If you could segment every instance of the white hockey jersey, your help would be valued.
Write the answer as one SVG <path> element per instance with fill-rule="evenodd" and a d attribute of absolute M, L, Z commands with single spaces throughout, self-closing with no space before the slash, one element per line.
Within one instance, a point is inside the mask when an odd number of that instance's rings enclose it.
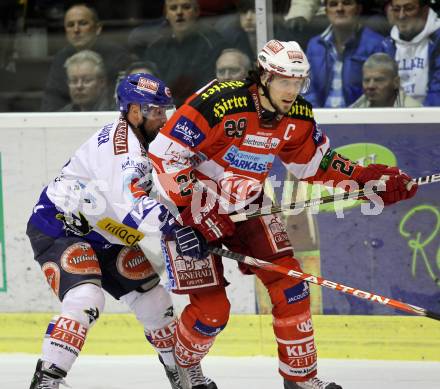
<path fill-rule="evenodd" d="M 151 186 L 151 165 L 145 149 L 141 144 L 125 119 L 121 117 L 113 123 L 107 125 L 98 131 L 78 149 L 62 169 L 60 174 L 44 189 L 30 219 L 30 223 L 46 234 L 55 238 L 75 234 L 94 244 L 119 244 L 129 246 L 135 245 L 147 234 L 160 234 L 161 216 L 167 210 L 160 203 L 149 197 Z"/>

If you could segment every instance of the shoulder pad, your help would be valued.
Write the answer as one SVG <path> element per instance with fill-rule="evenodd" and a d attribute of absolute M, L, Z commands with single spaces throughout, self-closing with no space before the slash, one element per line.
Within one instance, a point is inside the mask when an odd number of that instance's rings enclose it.
<path fill-rule="evenodd" d="M 287 115 L 287 116 L 291 118 L 295 118 L 310 121 L 314 121 L 314 117 L 312 104 L 305 99 L 305 98 L 300 95 L 299 94 L 291 109 Z"/>
<path fill-rule="evenodd" d="M 252 105 L 247 83 L 243 81 L 236 81 L 218 82 L 216 81 L 209 84 L 204 88 L 198 92 L 196 96 L 186 104 L 194 108 L 202 114 L 208 122 L 211 127 L 221 122 L 224 116 L 230 114 L 249 111 L 251 109 Z"/>

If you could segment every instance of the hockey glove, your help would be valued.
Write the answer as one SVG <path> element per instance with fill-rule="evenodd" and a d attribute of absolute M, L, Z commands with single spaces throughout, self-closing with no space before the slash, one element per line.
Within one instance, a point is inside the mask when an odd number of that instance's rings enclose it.
<path fill-rule="evenodd" d="M 208 242 L 211 242 L 224 237 L 233 235 L 235 229 L 235 225 L 228 215 L 220 208 L 217 202 L 212 208 L 208 205 L 197 209 L 192 212 L 192 207 L 188 206 L 181 214 L 180 216 L 184 225 L 192 226 L 199 231 Z"/>
<path fill-rule="evenodd" d="M 193 228 L 189 226 L 183 226 L 185 227 L 180 227 L 175 230 L 176 249 L 179 255 L 193 257 L 193 258 L 202 259 L 208 256 L 208 244 L 206 240 L 200 232 Z"/>
<path fill-rule="evenodd" d="M 399 201 L 413 197 L 417 191 L 418 185 L 412 182 L 413 179 L 396 167 L 391 167 L 381 164 L 372 164 L 362 169 L 357 178 L 357 181 L 362 188 L 368 182 L 373 180 L 376 181 L 382 181 L 385 185 L 385 191 L 378 191 L 377 193 L 382 199 L 385 205 L 390 205 Z"/>
<path fill-rule="evenodd" d="M 158 218 L 162 222 L 159 228 L 165 237 L 165 239 L 174 240 L 176 241 L 176 249 L 179 255 L 188 256 L 199 259 L 205 258 L 208 254 L 208 245 L 206 240 L 201 233 L 189 226 L 183 226 L 179 225 L 169 210 L 162 205 L 160 205 L 161 209 L 161 213 Z"/>

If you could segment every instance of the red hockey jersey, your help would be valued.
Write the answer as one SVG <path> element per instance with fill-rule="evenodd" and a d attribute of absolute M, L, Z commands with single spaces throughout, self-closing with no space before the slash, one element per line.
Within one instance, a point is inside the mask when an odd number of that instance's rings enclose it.
<path fill-rule="evenodd" d="M 332 180 L 334 185 L 343 180 L 354 178 L 358 170 L 356 164 L 331 151 L 328 139 L 315 122 L 311 104 L 299 95 L 288 113 L 269 122 L 263 118 L 263 113 L 256 85 L 250 82 L 236 81 L 218 83 L 216 81 L 209 84 L 188 99 L 184 105 L 179 108 L 149 146 L 149 153 L 155 169 L 154 180 L 159 192 L 179 206 L 189 205 L 195 185 L 204 180 L 214 182 L 218 193 L 236 210 L 248 205 L 261 194 L 264 182 L 273 164 L 275 156 L 279 157 L 287 169 L 300 179 L 327 181 Z"/>

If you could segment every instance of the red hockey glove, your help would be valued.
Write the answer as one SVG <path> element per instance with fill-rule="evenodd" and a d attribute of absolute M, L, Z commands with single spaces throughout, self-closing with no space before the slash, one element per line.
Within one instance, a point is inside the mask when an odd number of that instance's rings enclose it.
<path fill-rule="evenodd" d="M 209 243 L 210 242 L 228 236 L 232 235 L 235 229 L 235 225 L 228 215 L 220 208 L 218 202 L 213 206 L 206 205 L 197 209 L 192 212 L 192 207 L 189 206 L 180 214 L 183 225 L 188 225 L 193 227 L 199 231 Z"/>
<path fill-rule="evenodd" d="M 405 173 L 400 170 L 396 167 L 391 167 L 381 164 L 372 164 L 362 169 L 357 178 L 357 181 L 362 188 L 368 182 L 374 180 L 374 181 L 379 180 L 385 182 L 385 190 L 377 192 L 384 202 L 384 205 L 388 205 L 413 197 L 417 191 L 418 185 L 412 182 L 412 179 Z"/>

